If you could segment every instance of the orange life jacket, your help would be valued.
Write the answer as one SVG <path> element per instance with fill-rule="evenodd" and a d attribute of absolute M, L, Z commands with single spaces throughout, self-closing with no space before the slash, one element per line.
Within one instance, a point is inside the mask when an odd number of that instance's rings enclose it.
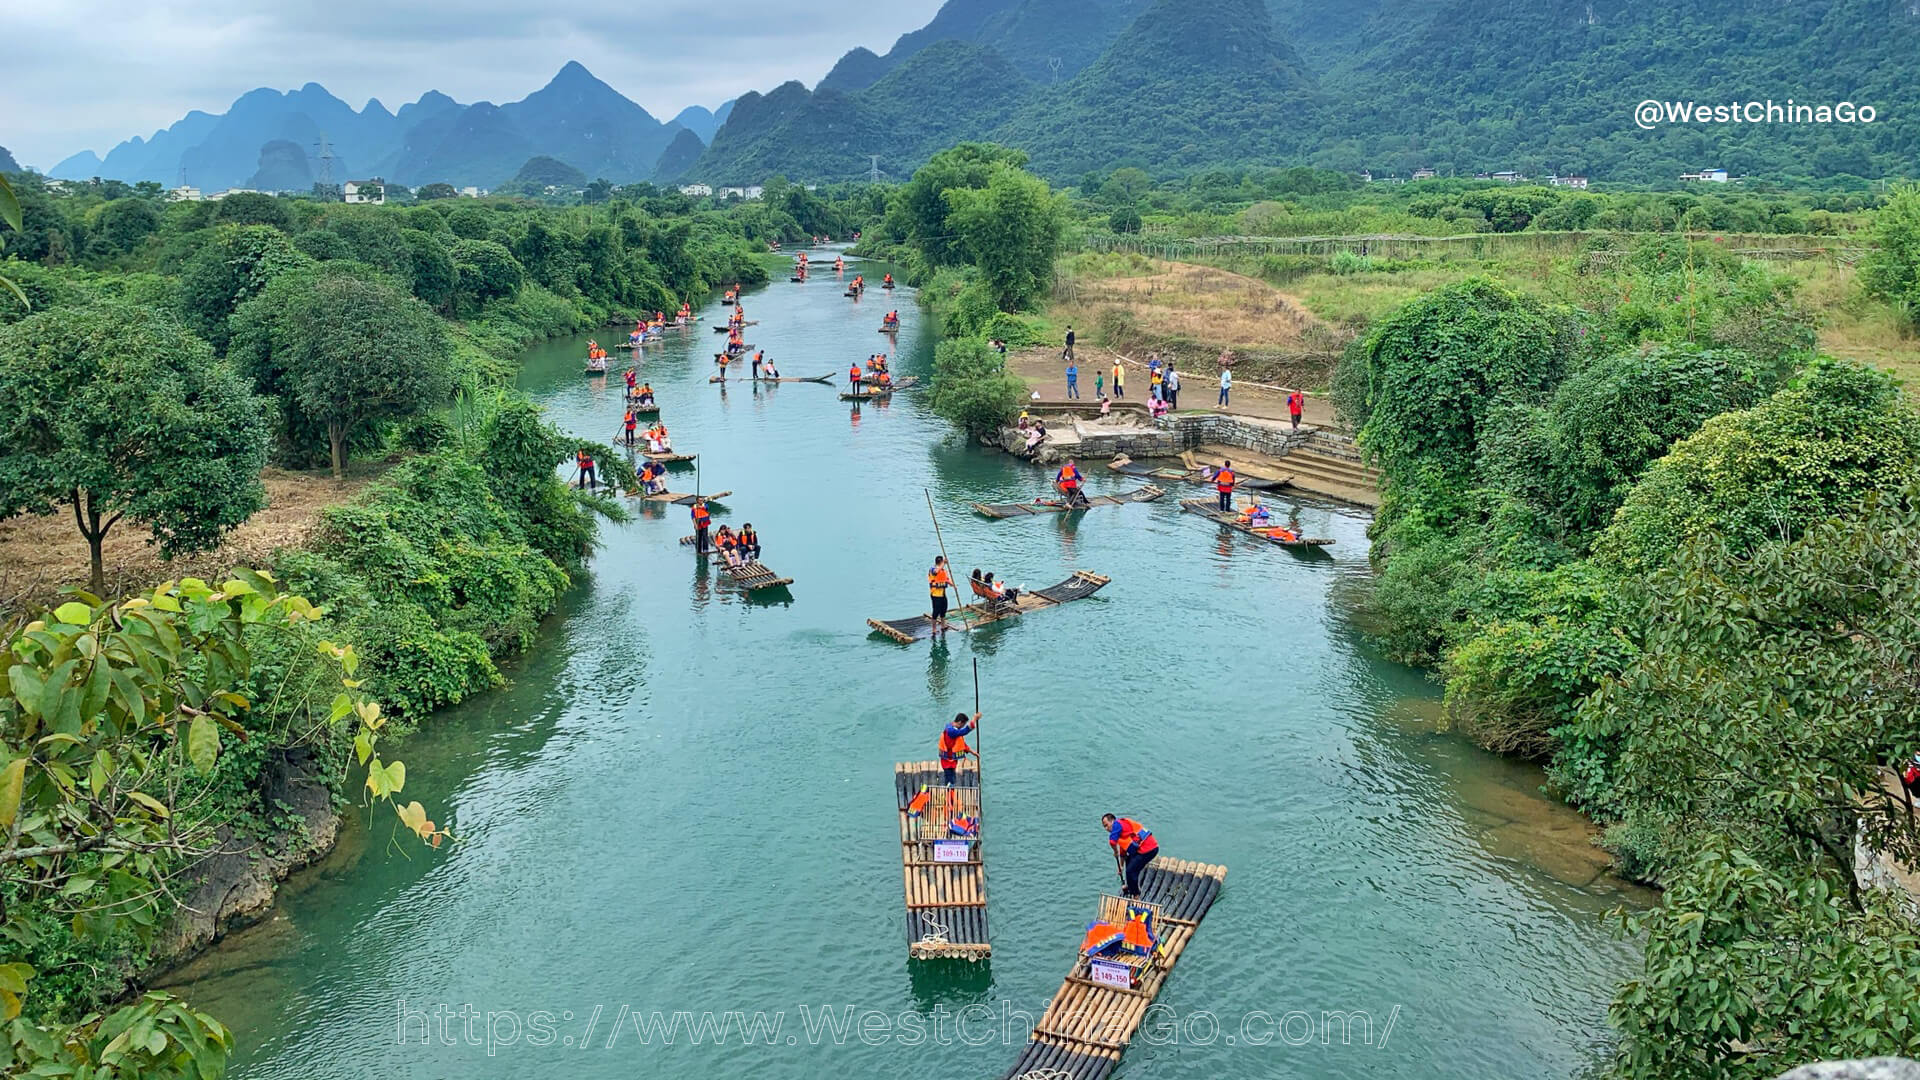
<path fill-rule="evenodd" d="M 946 589 L 952 586 L 953 582 L 951 575 L 945 566 L 929 571 L 927 577 L 931 595 L 944 598 Z"/>
<path fill-rule="evenodd" d="M 696 504 L 691 511 L 693 521 L 697 529 L 702 529 L 708 526 L 711 515 L 707 508 L 701 504 Z"/>
<path fill-rule="evenodd" d="M 1221 492 L 1230 492 L 1235 488 L 1236 480 L 1234 472 L 1230 469 L 1223 468 L 1216 474 L 1215 481 L 1217 490 Z"/>
<path fill-rule="evenodd" d="M 1147 854 L 1157 851 L 1158 845 L 1151 832 L 1130 818 L 1119 818 L 1116 824 L 1120 827 L 1120 835 L 1109 844 L 1123 853 L 1138 840 L 1140 854 Z"/>
<path fill-rule="evenodd" d="M 939 738 L 938 749 L 940 763 L 943 768 L 955 765 L 961 755 L 968 753 L 971 749 L 963 735 L 955 735 L 951 733 L 951 726 L 943 730 Z"/>
<path fill-rule="evenodd" d="M 577 464 L 582 470 L 592 468 L 593 464 L 593 460 L 585 451 L 577 451 Z"/>
<path fill-rule="evenodd" d="M 1082 480 L 1082 476 L 1076 467 L 1069 465 L 1061 468 L 1057 474 L 1056 481 L 1063 488 L 1077 488 Z"/>

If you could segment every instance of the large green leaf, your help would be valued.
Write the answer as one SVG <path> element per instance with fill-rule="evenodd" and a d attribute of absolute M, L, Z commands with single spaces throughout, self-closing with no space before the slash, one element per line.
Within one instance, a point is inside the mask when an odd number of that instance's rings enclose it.
<path fill-rule="evenodd" d="M 220 747 L 220 738 L 218 727 L 207 717 L 203 715 L 194 717 L 189 727 L 187 743 L 188 755 L 194 766 L 203 774 L 211 771 L 215 765 Z"/>

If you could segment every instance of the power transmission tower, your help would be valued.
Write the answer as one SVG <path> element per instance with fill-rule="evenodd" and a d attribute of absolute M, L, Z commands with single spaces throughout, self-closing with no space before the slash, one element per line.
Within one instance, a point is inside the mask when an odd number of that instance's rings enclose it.
<path fill-rule="evenodd" d="M 880 169 L 878 163 L 880 159 L 880 155 L 869 155 L 871 163 L 869 178 L 871 183 L 879 183 L 882 179 L 884 174 Z"/>
<path fill-rule="evenodd" d="M 332 165 L 335 159 L 334 153 L 325 133 L 321 131 L 316 146 L 316 157 L 320 164 L 318 183 L 326 187 L 330 187 L 332 183 Z"/>

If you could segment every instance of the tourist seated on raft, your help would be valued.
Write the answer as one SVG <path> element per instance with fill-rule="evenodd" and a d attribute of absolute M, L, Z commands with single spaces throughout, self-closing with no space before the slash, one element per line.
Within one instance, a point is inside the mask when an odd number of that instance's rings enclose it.
<path fill-rule="evenodd" d="M 661 425 L 657 424 L 647 432 L 648 452 L 655 454 L 668 454 L 672 452 L 667 430 Z"/>
<path fill-rule="evenodd" d="M 665 467 L 658 462 L 647 461 L 640 470 L 638 475 L 645 493 L 649 495 L 656 495 L 665 492 Z"/>
<path fill-rule="evenodd" d="M 738 540 L 727 525 L 722 525 L 718 530 L 714 540 L 715 547 L 729 566 L 737 566 L 741 564 Z"/>
<path fill-rule="evenodd" d="M 1241 522 L 1256 528 L 1265 528 L 1271 523 L 1271 513 L 1261 502 L 1255 501 L 1248 504 L 1245 510 L 1239 515 Z"/>
<path fill-rule="evenodd" d="M 769 359 L 763 362 L 761 369 L 761 379 L 780 379 L 779 373 L 772 360 Z"/>
<path fill-rule="evenodd" d="M 761 547 L 757 533 L 750 522 L 744 525 L 738 534 L 740 552 L 746 561 L 757 561 L 761 553 Z"/>
<path fill-rule="evenodd" d="M 643 385 L 638 389 L 637 404 L 645 406 L 651 406 L 655 404 L 655 398 L 654 394 L 649 383 Z"/>

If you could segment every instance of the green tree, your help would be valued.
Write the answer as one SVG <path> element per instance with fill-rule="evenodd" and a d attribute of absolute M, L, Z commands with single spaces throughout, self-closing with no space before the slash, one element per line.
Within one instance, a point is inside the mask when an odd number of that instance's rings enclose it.
<path fill-rule="evenodd" d="M 287 204 L 275 196 L 262 193 L 244 192 L 226 196 L 218 201 L 213 212 L 213 221 L 218 224 L 270 226 L 283 232 L 291 231 L 292 217 Z"/>
<path fill-rule="evenodd" d="M 491 299 L 513 295 L 521 286 L 524 276 L 522 268 L 510 251 L 500 244 L 486 240 L 462 240 L 454 243 L 451 254 L 457 277 L 456 308 L 463 315 L 475 314 L 484 303 Z"/>
<path fill-rule="evenodd" d="M 450 314 L 459 279 L 458 270 L 446 248 L 434 234 L 411 228 L 402 231 L 402 239 L 410 254 L 410 278 L 412 291 L 416 297 L 443 314 Z"/>
<path fill-rule="evenodd" d="M 973 436 L 994 434 L 1015 415 L 1026 395 L 1025 381 L 1007 371 L 1002 357 L 979 339 L 942 340 L 937 347 L 929 403 L 936 413 Z"/>
<path fill-rule="evenodd" d="M 1920 325 L 1920 185 L 1910 183 L 1897 186 L 1873 218 L 1872 235 L 1875 245 L 1861 261 L 1860 270 L 1862 283 L 1869 293 L 1903 308 L 1910 322 Z"/>
<path fill-rule="evenodd" d="M 1064 206 L 1043 181 L 1011 165 L 996 168 L 984 189 L 951 188 L 944 193 L 949 207 L 947 226 L 978 269 L 1002 311 L 1017 312 L 1027 307 L 1049 287 L 1064 225 Z"/>
<path fill-rule="evenodd" d="M 165 556 L 207 549 L 264 503 L 259 474 L 264 464 L 267 432 L 262 407 L 241 379 L 213 359 L 210 350 L 162 312 L 120 301 L 35 315 L 0 331 L 0 517 L 21 512 L 47 514 L 67 505 L 90 549 L 90 588 L 96 595 L 105 593 L 102 542 L 122 518 L 147 526 Z"/>
<path fill-rule="evenodd" d="M 1028 159 L 1024 152 L 990 144 L 964 143 L 934 155 L 896 194 L 888 211 L 887 232 L 915 250 L 927 268 L 956 265 L 966 260 L 966 248 L 952 235 L 947 222 L 950 206 L 945 194 L 950 190 L 985 188 L 999 166 L 1022 168 Z"/>
<path fill-rule="evenodd" d="M 1594 541 L 1594 555 L 1603 563 L 1633 575 L 1660 567 L 1672 553 L 1697 536 L 1718 535 L 1738 554 L 1770 539 L 1793 538 L 1831 514 L 1847 512 L 1874 493 L 1898 492 L 1920 477 L 1920 418 L 1906 403 L 1892 377 L 1857 364 L 1823 358 L 1800 381 L 1751 409 L 1716 416 L 1653 465 L 1624 501 L 1611 526 Z"/>
<path fill-rule="evenodd" d="M 286 373 L 286 381 L 301 412 L 327 429 L 333 473 L 342 476 L 351 439 L 359 427 L 375 420 L 407 416 L 445 400 L 451 388 L 450 347 L 445 324 L 422 303 L 385 282 L 353 274 L 324 275 L 272 317 L 270 336 L 274 365 Z"/>
<path fill-rule="evenodd" d="M 437 182 L 424 185 L 416 191 L 416 200 L 425 201 L 453 198 L 458 194 L 455 188 L 450 184 L 442 182 Z"/>
<path fill-rule="evenodd" d="M 120 253 L 131 252 L 160 228 L 162 220 L 160 212 L 150 200 L 139 198 L 125 198 L 107 204 L 101 207 L 94 226 L 94 235 Z"/>
<path fill-rule="evenodd" d="M 293 245 L 284 233 L 266 225 L 228 225 L 219 227 L 188 262 L 181 275 L 178 298 L 182 315 L 188 327 L 223 351 L 230 335 L 226 320 L 243 301 L 260 293 L 275 276 L 304 266 L 309 261 Z"/>

